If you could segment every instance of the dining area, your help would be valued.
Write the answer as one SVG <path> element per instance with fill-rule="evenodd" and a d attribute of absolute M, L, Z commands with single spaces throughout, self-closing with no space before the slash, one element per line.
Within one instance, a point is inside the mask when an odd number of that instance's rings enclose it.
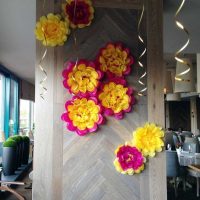
<path fill-rule="evenodd" d="M 200 173 L 200 144 L 199 140 L 200 136 L 199 135 L 195 135 L 191 132 L 187 131 L 180 131 L 182 130 L 176 131 L 168 130 L 165 135 L 166 161 L 167 186 L 168 194 L 168 199 L 181 199 L 181 200 L 185 199 L 189 200 L 198 199 L 200 194 L 199 189 L 200 181 L 199 183 Z"/>

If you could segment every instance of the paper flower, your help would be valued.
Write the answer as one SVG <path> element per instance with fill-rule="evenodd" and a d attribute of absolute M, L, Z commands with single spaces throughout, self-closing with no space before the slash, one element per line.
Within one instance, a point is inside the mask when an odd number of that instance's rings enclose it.
<path fill-rule="evenodd" d="M 164 132 L 161 127 L 159 127 L 152 123 L 147 123 L 142 127 L 137 128 L 135 132 L 133 132 L 133 142 L 132 140 L 133 145 L 140 149 L 144 156 L 147 156 L 154 157 L 156 152 L 161 152 L 164 145 L 164 143 L 162 139 L 164 136 Z"/>
<path fill-rule="evenodd" d="M 108 43 L 104 48 L 100 49 L 100 51 L 97 57 L 97 63 L 100 70 L 107 73 L 108 76 L 111 77 L 115 76 L 120 77 L 124 75 L 128 75 L 129 74 L 131 70 L 131 66 L 134 62 L 134 60 L 132 56 L 130 55 L 130 51 L 128 48 L 124 48 L 122 45 L 122 44 L 117 43 L 117 44 Z"/>
<path fill-rule="evenodd" d="M 92 20 L 94 17 L 94 7 L 93 9 L 91 0 L 66 0 L 66 3 L 62 4 L 62 8 L 65 16 L 70 23 L 70 26 L 73 28 L 82 28 L 90 25 Z"/>
<path fill-rule="evenodd" d="M 113 79 L 109 82 L 101 86 L 101 89 L 98 95 L 98 98 L 101 103 L 102 106 L 106 115 L 115 115 L 116 119 L 122 119 L 125 112 L 129 112 L 131 111 L 131 107 L 132 105 L 135 101 L 134 97 L 132 95 L 133 91 L 130 87 L 126 87 L 126 81 L 123 79 L 122 79 L 117 78 Z"/>
<path fill-rule="evenodd" d="M 46 46 L 51 46 L 53 47 L 57 45 L 63 45 L 67 38 L 70 32 L 69 28 L 69 24 L 67 21 L 63 21 L 61 20 L 61 16 L 57 14 L 58 15 L 55 15 L 51 13 L 50 13 L 46 16 L 42 16 L 38 22 L 36 23 L 35 32 L 34 30 L 37 39 L 43 42 L 41 43 Z"/>
<path fill-rule="evenodd" d="M 70 93 L 81 96 L 93 96 L 96 94 L 97 90 L 98 87 L 100 83 L 99 80 L 101 79 L 102 75 L 103 74 L 99 71 L 95 69 L 95 66 L 93 62 L 85 61 L 86 60 L 82 60 L 76 63 L 72 62 L 66 62 L 65 65 L 66 69 L 64 70 L 62 74 L 64 78 L 63 84 L 65 88 L 69 89 Z"/>
<path fill-rule="evenodd" d="M 133 175 L 135 173 L 139 173 L 144 170 L 144 163 L 145 159 L 140 151 L 135 147 L 126 144 L 122 146 L 120 146 L 115 150 L 116 158 L 113 163 L 117 171 L 123 174 Z"/>
<path fill-rule="evenodd" d="M 73 97 L 72 100 L 66 102 L 65 107 L 67 112 L 62 115 L 62 120 L 67 122 L 67 126 L 68 130 L 72 131 L 76 131 L 78 135 L 83 136 L 90 132 L 95 132 L 100 124 L 102 124 L 104 121 L 103 117 L 101 113 L 102 110 L 95 97 L 85 98 L 77 97 Z"/>

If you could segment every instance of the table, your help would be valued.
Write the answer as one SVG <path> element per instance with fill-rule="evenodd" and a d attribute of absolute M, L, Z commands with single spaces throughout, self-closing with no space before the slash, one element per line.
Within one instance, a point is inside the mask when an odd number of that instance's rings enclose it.
<path fill-rule="evenodd" d="M 197 183 L 197 197 L 199 197 L 199 185 L 200 171 L 200 165 L 188 165 L 188 172 L 190 176 L 196 177 Z"/>
<path fill-rule="evenodd" d="M 200 153 L 192 153 L 181 151 L 183 152 L 177 152 L 179 160 L 179 164 L 182 166 L 196 165 L 200 165 Z"/>

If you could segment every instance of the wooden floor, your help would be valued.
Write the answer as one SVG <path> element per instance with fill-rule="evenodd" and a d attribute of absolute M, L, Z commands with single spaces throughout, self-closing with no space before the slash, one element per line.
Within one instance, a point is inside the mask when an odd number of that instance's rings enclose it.
<path fill-rule="evenodd" d="M 27 199 L 25 200 L 32 200 L 32 189 L 25 189 L 26 186 L 20 186 L 15 188 L 17 192 L 18 192 L 23 196 Z M 4 192 L 3 192 L 1 197 L 0 195 L 0 199 L 5 200 L 15 200 L 17 199 L 13 196 L 15 195 L 13 195 L 8 192 Z M 31 181 L 31 179 L 30 181 L 28 174 L 29 176 L 30 171 L 32 171 L 32 169 L 30 169 L 25 176 L 22 181 L 28 183 L 32 182 Z"/>

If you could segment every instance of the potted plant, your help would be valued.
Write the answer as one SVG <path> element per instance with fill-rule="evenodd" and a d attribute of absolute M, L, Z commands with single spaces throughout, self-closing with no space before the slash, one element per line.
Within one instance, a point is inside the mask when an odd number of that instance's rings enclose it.
<path fill-rule="evenodd" d="M 16 153 L 17 143 L 13 140 L 8 140 L 3 143 L 3 152 L 2 161 L 3 171 L 4 175 L 13 175 L 15 171 L 16 165 Z"/>
<path fill-rule="evenodd" d="M 27 164 L 28 164 L 29 157 L 30 147 L 30 140 L 28 136 L 22 136 L 23 144 L 23 152 L 22 156 L 23 154 L 22 159 L 22 164 L 26 165 Z"/>
<path fill-rule="evenodd" d="M 15 149 L 16 153 L 16 157 L 15 166 L 15 170 L 17 170 L 19 164 L 18 163 L 18 143 L 10 137 L 11 138 L 9 138 L 5 141 L 12 141 L 16 142 L 16 151 Z"/>
<path fill-rule="evenodd" d="M 11 139 L 17 142 L 17 167 L 20 167 L 21 166 L 22 154 L 22 147 L 23 149 L 22 142 L 22 137 L 18 135 L 16 135 L 9 138 L 10 139 Z"/>

